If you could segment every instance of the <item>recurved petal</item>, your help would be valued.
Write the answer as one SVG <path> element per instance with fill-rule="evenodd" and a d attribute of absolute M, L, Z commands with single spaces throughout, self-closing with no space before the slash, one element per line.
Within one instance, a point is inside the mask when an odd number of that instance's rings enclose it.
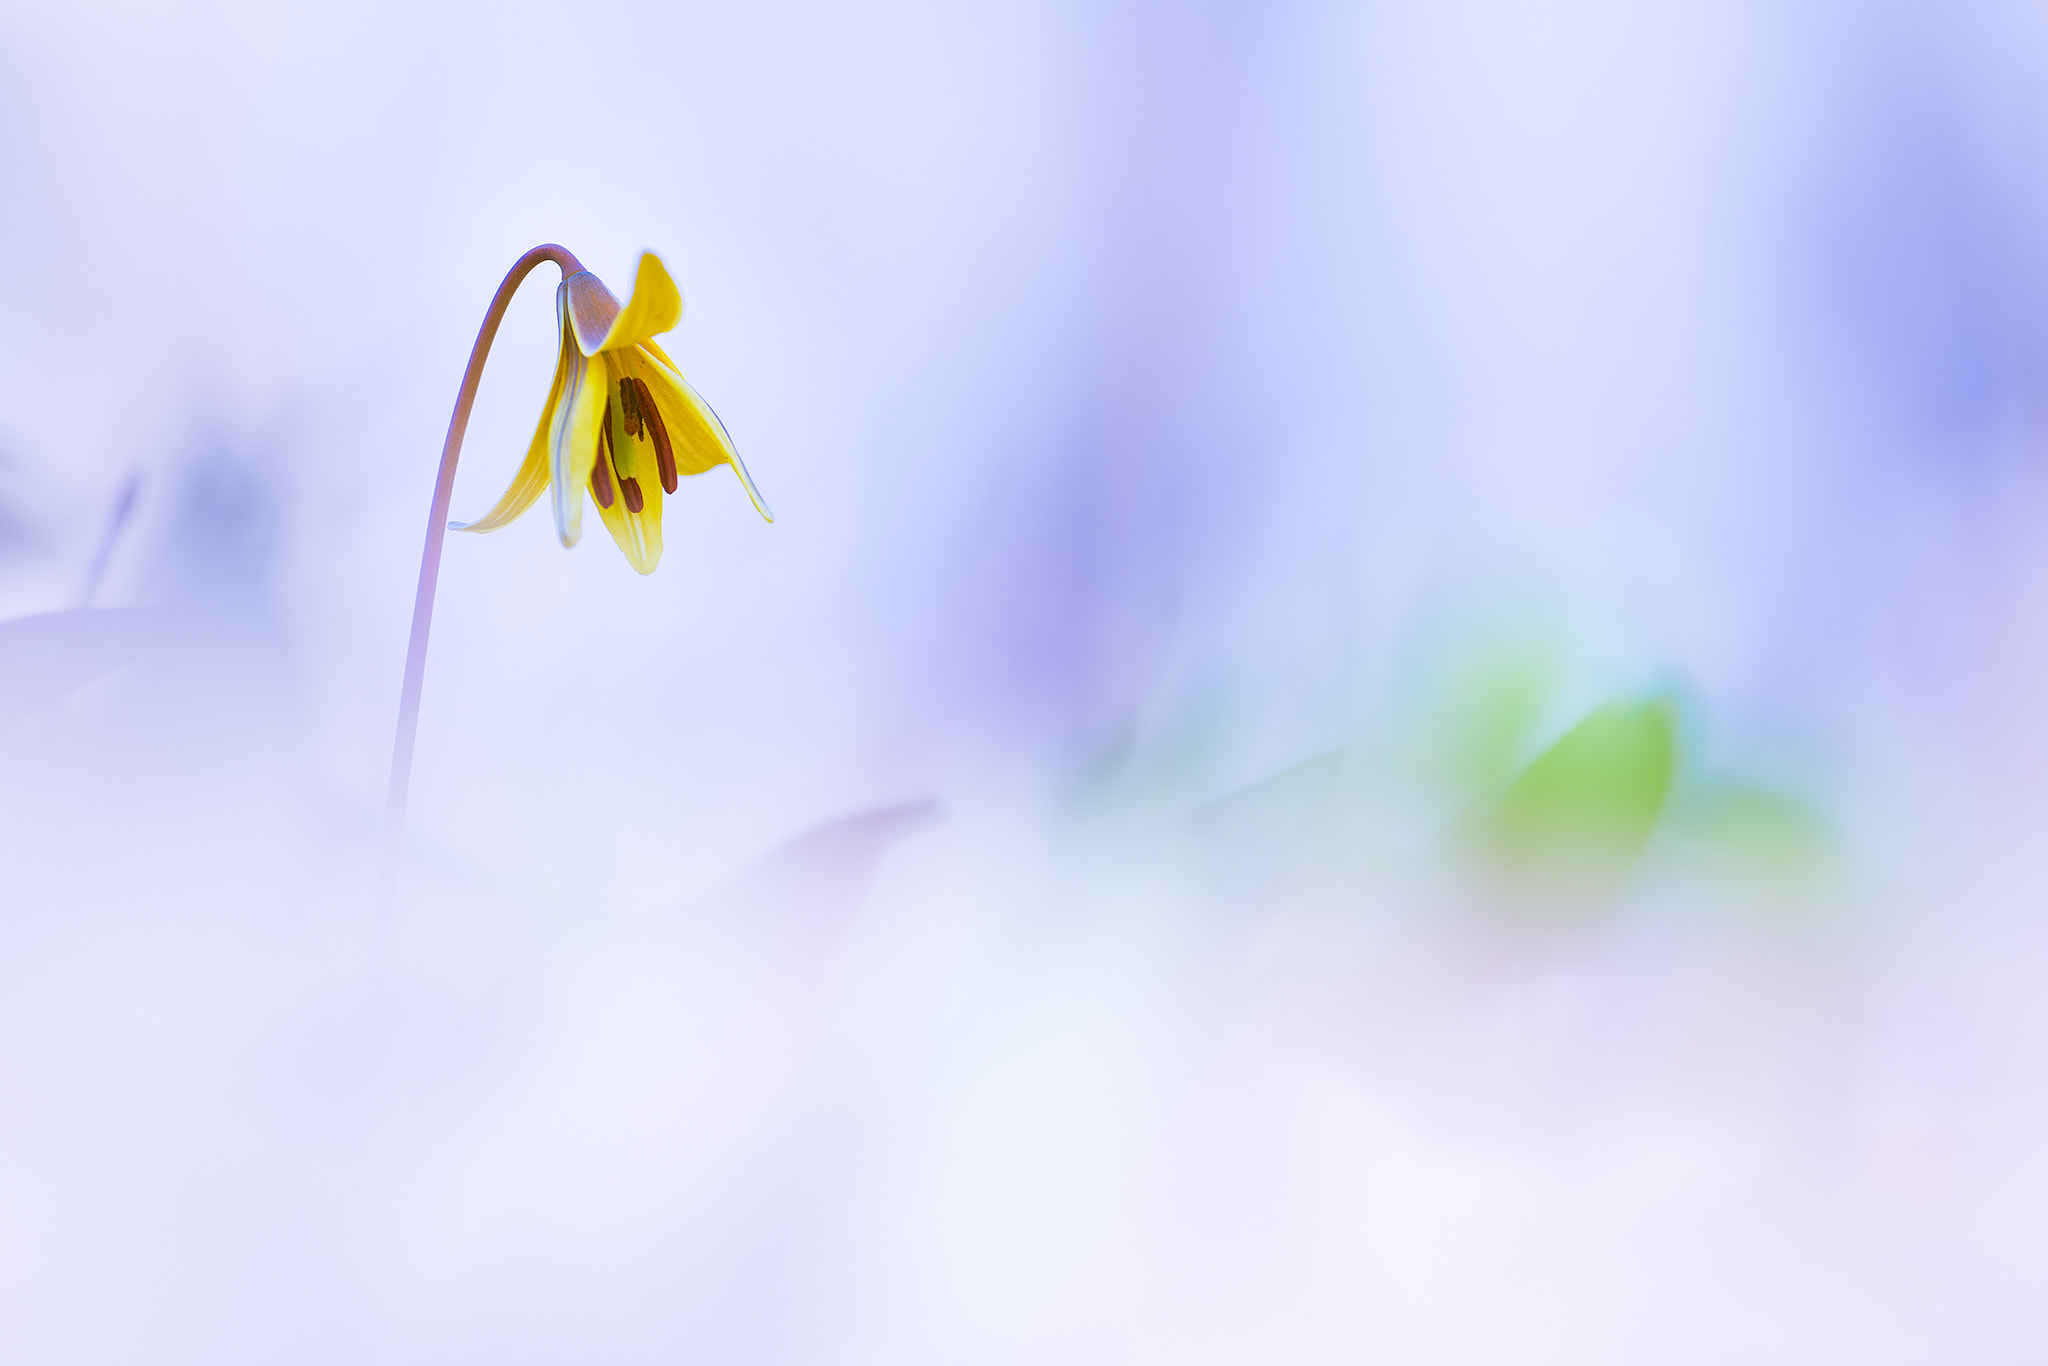
<path fill-rule="evenodd" d="M 450 522 L 449 529 L 483 532 L 499 529 L 520 517 L 549 486 L 551 477 L 551 440 L 557 403 L 561 399 L 573 352 L 566 335 L 563 339 L 563 354 L 559 360 L 549 395 L 527 453 L 510 486 L 494 507 L 479 520 L 469 523 Z"/>
<path fill-rule="evenodd" d="M 639 348 L 643 361 L 639 371 L 649 384 L 667 428 L 678 471 L 685 475 L 703 473 L 722 463 L 731 465 L 760 514 L 772 523 L 773 515 L 746 469 L 721 421 L 710 407 L 683 378 L 663 352 L 651 343 L 643 343 Z"/>
<path fill-rule="evenodd" d="M 565 345 L 567 368 L 563 391 L 554 407 L 550 438 L 550 462 L 554 510 L 559 538 L 565 546 L 573 546 L 580 537 L 583 494 L 596 460 L 605 399 L 604 368 L 593 365 L 579 351 Z"/>
<path fill-rule="evenodd" d="M 578 346 L 584 356 L 594 356 L 606 344 L 605 339 L 621 312 L 621 303 L 595 274 L 585 270 L 573 273 L 565 278 L 558 290 L 558 298 L 571 326 Z"/>
<path fill-rule="evenodd" d="M 659 258 L 649 251 L 641 256 L 633 293 L 624 307 L 613 320 L 598 349 L 608 350 L 632 345 L 674 328 L 681 318 L 683 305 L 681 295 Z"/>

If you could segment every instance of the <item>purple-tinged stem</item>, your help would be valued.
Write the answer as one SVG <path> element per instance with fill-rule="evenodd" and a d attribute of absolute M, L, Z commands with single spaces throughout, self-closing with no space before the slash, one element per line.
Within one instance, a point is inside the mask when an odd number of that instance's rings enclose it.
<path fill-rule="evenodd" d="M 431 506 L 411 626 L 389 784 L 379 896 L 388 905 L 395 891 L 399 844 L 404 825 L 428 640 L 457 461 L 487 355 L 507 307 L 526 275 L 543 261 L 556 262 L 565 277 L 583 269 L 575 257 L 559 245 L 547 244 L 531 249 L 514 264 L 496 292 L 472 348 L 446 436 Z"/>

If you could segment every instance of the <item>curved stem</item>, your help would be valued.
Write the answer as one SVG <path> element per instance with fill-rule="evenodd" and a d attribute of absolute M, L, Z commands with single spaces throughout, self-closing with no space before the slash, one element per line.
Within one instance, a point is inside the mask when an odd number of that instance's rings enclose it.
<path fill-rule="evenodd" d="M 379 895 L 388 904 L 395 890 L 398 847 L 405 817 L 427 646 L 454 477 L 460 450 L 486 358 L 507 307 L 526 275 L 543 261 L 554 261 L 565 277 L 583 269 L 573 254 L 558 245 L 546 244 L 528 251 L 513 265 L 494 296 L 472 348 L 446 436 L 431 506 L 411 626 L 389 784 Z"/>

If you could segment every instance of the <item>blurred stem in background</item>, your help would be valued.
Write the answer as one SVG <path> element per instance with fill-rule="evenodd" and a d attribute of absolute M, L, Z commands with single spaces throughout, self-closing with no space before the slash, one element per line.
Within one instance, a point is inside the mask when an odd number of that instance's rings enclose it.
<path fill-rule="evenodd" d="M 132 472 L 119 490 L 99 547 L 88 571 L 80 592 L 77 605 L 81 608 L 90 607 L 96 597 L 115 549 L 130 517 L 140 488 L 141 476 Z"/>

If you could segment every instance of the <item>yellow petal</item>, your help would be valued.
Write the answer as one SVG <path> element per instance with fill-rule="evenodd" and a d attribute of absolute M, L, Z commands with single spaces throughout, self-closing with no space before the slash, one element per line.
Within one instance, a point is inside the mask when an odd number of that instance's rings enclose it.
<path fill-rule="evenodd" d="M 683 304 L 680 293 L 657 256 L 648 251 L 642 255 L 633 292 L 627 303 L 611 322 L 597 350 L 608 350 L 630 346 L 675 328 L 681 317 Z"/>
<path fill-rule="evenodd" d="M 523 514 L 550 484 L 551 437 L 556 405 L 563 391 L 568 370 L 570 349 L 565 335 L 563 353 L 558 362 L 550 392 L 525 458 L 508 489 L 494 507 L 479 520 L 469 523 L 449 523 L 451 530 L 489 532 L 509 524 Z"/>
<path fill-rule="evenodd" d="M 606 528 L 633 567 L 642 575 L 652 574 L 660 559 L 663 549 L 661 522 L 663 491 L 659 481 L 644 474 L 635 478 L 644 500 L 642 511 L 636 514 L 628 510 L 621 480 L 610 507 L 597 504 L 599 514 Z"/>
<path fill-rule="evenodd" d="M 624 405 L 614 397 L 612 404 L 614 420 L 609 431 L 613 442 L 614 495 L 610 507 L 598 502 L 599 514 L 614 540 L 635 569 L 643 575 L 652 573 L 661 558 L 663 547 L 661 524 L 663 490 L 656 472 L 656 461 L 650 440 L 643 436 L 628 436 L 619 417 Z M 617 396 L 619 376 L 627 370 L 622 356 L 608 352 L 590 368 L 594 380 L 601 366 L 612 396 Z M 638 514 L 630 511 L 625 493 L 625 480 L 633 479 L 644 503 Z"/>
<path fill-rule="evenodd" d="M 679 474 L 692 475 L 706 472 L 722 462 L 731 465 L 760 514 L 771 523 L 774 516 L 751 479 L 719 417 L 678 372 L 662 351 L 651 343 L 642 343 L 639 348 L 644 363 L 639 371 L 648 382 L 667 426 Z"/>
<path fill-rule="evenodd" d="M 594 368 L 578 349 L 568 345 L 569 324 L 565 322 L 564 358 L 567 370 L 561 400 L 554 406 L 550 442 L 550 453 L 553 499 L 558 535 L 565 546 L 573 546 L 580 537 L 583 494 L 597 457 L 600 428 L 606 396 L 602 364 Z"/>

